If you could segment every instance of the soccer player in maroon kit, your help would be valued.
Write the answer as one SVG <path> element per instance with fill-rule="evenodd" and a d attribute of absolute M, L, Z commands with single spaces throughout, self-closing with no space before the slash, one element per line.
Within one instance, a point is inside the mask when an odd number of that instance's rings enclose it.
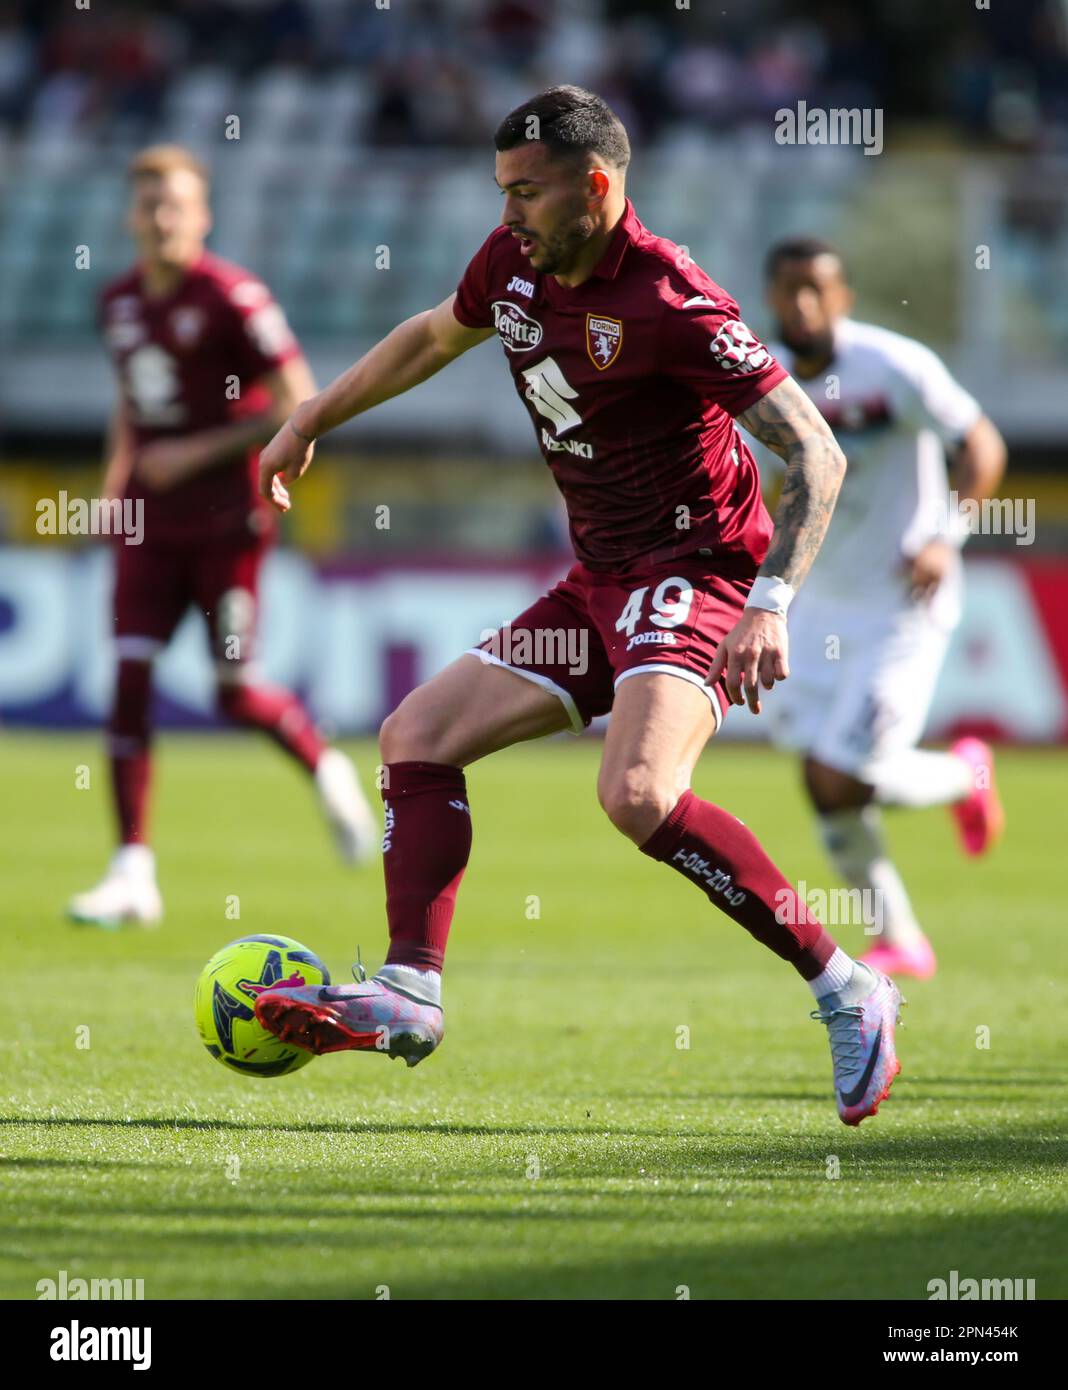
<path fill-rule="evenodd" d="M 140 252 L 137 266 L 102 291 L 100 324 L 115 364 L 119 388 L 109 439 L 104 495 L 124 499 L 143 513 L 138 545 L 121 536 L 116 547 L 114 626 L 118 665 L 108 736 L 120 844 L 100 885 L 73 898 L 68 911 L 75 920 L 103 924 L 157 921 L 163 913 L 147 831 L 152 663 L 191 604 L 204 612 L 216 661 L 218 707 L 230 720 L 265 731 L 312 776 L 343 857 L 357 863 L 375 851 L 376 827 L 348 757 L 326 745 L 295 695 L 260 682 L 252 660 L 260 568 L 277 529 L 273 512 L 258 496 L 257 448 L 315 386 L 299 347 L 268 288 L 248 272 L 208 253 L 203 247 L 211 225 L 206 170 L 182 147 L 156 146 L 139 153 L 130 166 L 131 200 L 127 224 Z"/>
<path fill-rule="evenodd" d="M 887 977 L 847 957 L 807 909 L 744 823 L 690 791 L 691 769 L 731 703 L 760 710 L 760 690 L 788 677 L 786 610 L 825 535 L 846 463 L 816 408 L 741 321 L 736 303 L 676 246 L 645 229 L 623 190 L 630 149 L 624 127 L 600 98 L 574 87 L 557 87 L 516 108 L 496 130 L 496 179 L 504 198 L 502 222 L 473 258 L 454 296 L 403 323 L 319 395 L 303 403 L 260 456 L 261 490 L 283 512 L 321 433 L 422 381 L 495 333 L 567 506 L 577 562 L 563 580 L 499 633 L 410 694 L 383 724 L 386 902 L 391 947 L 375 978 L 337 987 L 283 987 L 261 994 L 256 1017 L 283 1039 L 320 1053 L 348 1048 L 384 1051 L 416 1064 L 443 1036 L 440 977 L 449 925 L 472 842 L 464 767 L 513 743 L 572 728 L 610 711 L 598 789 L 600 803 L 615 826 L 649 856 L 680 873 L 808 981 L 829 1034 L 839 1115 L 851 1125 L 874 1113 L 899 1069 L 893 1040 L 901 994 Z M 757 470 L 738 424 L 781 455 L 787 470 L 774 528 L 761 499 Z"/>

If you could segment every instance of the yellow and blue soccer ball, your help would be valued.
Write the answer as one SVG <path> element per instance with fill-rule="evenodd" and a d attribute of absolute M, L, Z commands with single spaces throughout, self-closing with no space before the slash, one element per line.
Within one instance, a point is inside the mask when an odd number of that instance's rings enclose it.
<path fill-rule="evenodd" d="M 272 1077 L 295 1071 L 314 1059 L 314 1053 L 284 1043 L 260 1025 L 254 1014 L 255 1000 L 266 989 L 277 984 L 300 985 L 330 984 L 328 967 L 311 951 L 293 938 L 254 934 L 228 943 L 210 959 L 201 973 L 195 990 L 195 1017 L 201 1040 L 211 1055 L 229 1068 L 249 1076 Z"/>

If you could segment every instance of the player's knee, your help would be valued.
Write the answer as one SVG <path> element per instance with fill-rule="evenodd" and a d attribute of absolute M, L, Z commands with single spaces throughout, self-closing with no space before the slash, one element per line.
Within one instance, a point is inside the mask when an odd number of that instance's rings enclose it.
<path fill-rule="evenodd" d="M 861 807 L 868 803 L 872 795 L 872 788 L 851 775 L 809 757 L 804 760 L 803 773 L 806 789 L 813 804 L 820 814 Z"/>
<path fill-rule="evenodd" d="M 626 770 L 622 773 L 603 775 L 598 785 L 598 796 L 600 804 L 615 827 L 638 844 L 644 843 L 664 821 L 678 799 L 678 791 L 673 793 L 651 769 L 640 767 Z"/>
<path fill-rule="evenodd" d="M 423 707 L 423 702 L 412 697 L 419 692 L 413 692 L 384 720 L 380 728 L 379 741 L 382 762 L 386 764 L 404 761 L 424 761 L 440 763 L 448 760 L 442 732 Z"/>

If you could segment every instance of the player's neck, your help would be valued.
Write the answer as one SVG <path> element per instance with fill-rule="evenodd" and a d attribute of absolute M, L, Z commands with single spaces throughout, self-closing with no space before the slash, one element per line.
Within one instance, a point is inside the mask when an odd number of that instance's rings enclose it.
<path fill-rule="evenodd" d="M 621 192 L 609 207 L 606 199 L 603 223 L 582 247 L 575 264 L 566 274 L 553 276 L 557 283 L 568 288 L 577 287 L 590 277 L 606 251 L 625 212 L 625 197 Z"/>
<path fill-rule="evenodd" d="M 791 371 L 791 375 L 800 380 L 808 380 L 817 376 L 831 364 L 834 358 L 834 348 L 810 355 L 795 355 Z"/>
<path fill-rule="evenodd" d="M 199 254 L 187 262 L 179 263 L 141 260 L 141 280 L 143 293 L 150 299 L 160 299 L 169 297 L 178 289 L 191 266 L 199 258 Z"/>
<path fill-rule="evenodd" d="M 836 358 L 837 327 L 833 323 L 829 332 L 810 344 L 806 351 L 794 352 L 791 375 L 800 380 L 809 380 L 825 372 Z"/>

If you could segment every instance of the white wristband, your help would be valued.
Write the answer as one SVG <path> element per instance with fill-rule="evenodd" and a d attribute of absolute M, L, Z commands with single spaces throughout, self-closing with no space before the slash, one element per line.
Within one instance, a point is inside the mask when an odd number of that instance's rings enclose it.
<path fill-rule="evenodd" d="M 791 601 L 794 596 L 794 588 L 779 577 L 758 576 L 755 580 L 746 602 L 746 607 L 767 610 L 785 618 Z"/>

